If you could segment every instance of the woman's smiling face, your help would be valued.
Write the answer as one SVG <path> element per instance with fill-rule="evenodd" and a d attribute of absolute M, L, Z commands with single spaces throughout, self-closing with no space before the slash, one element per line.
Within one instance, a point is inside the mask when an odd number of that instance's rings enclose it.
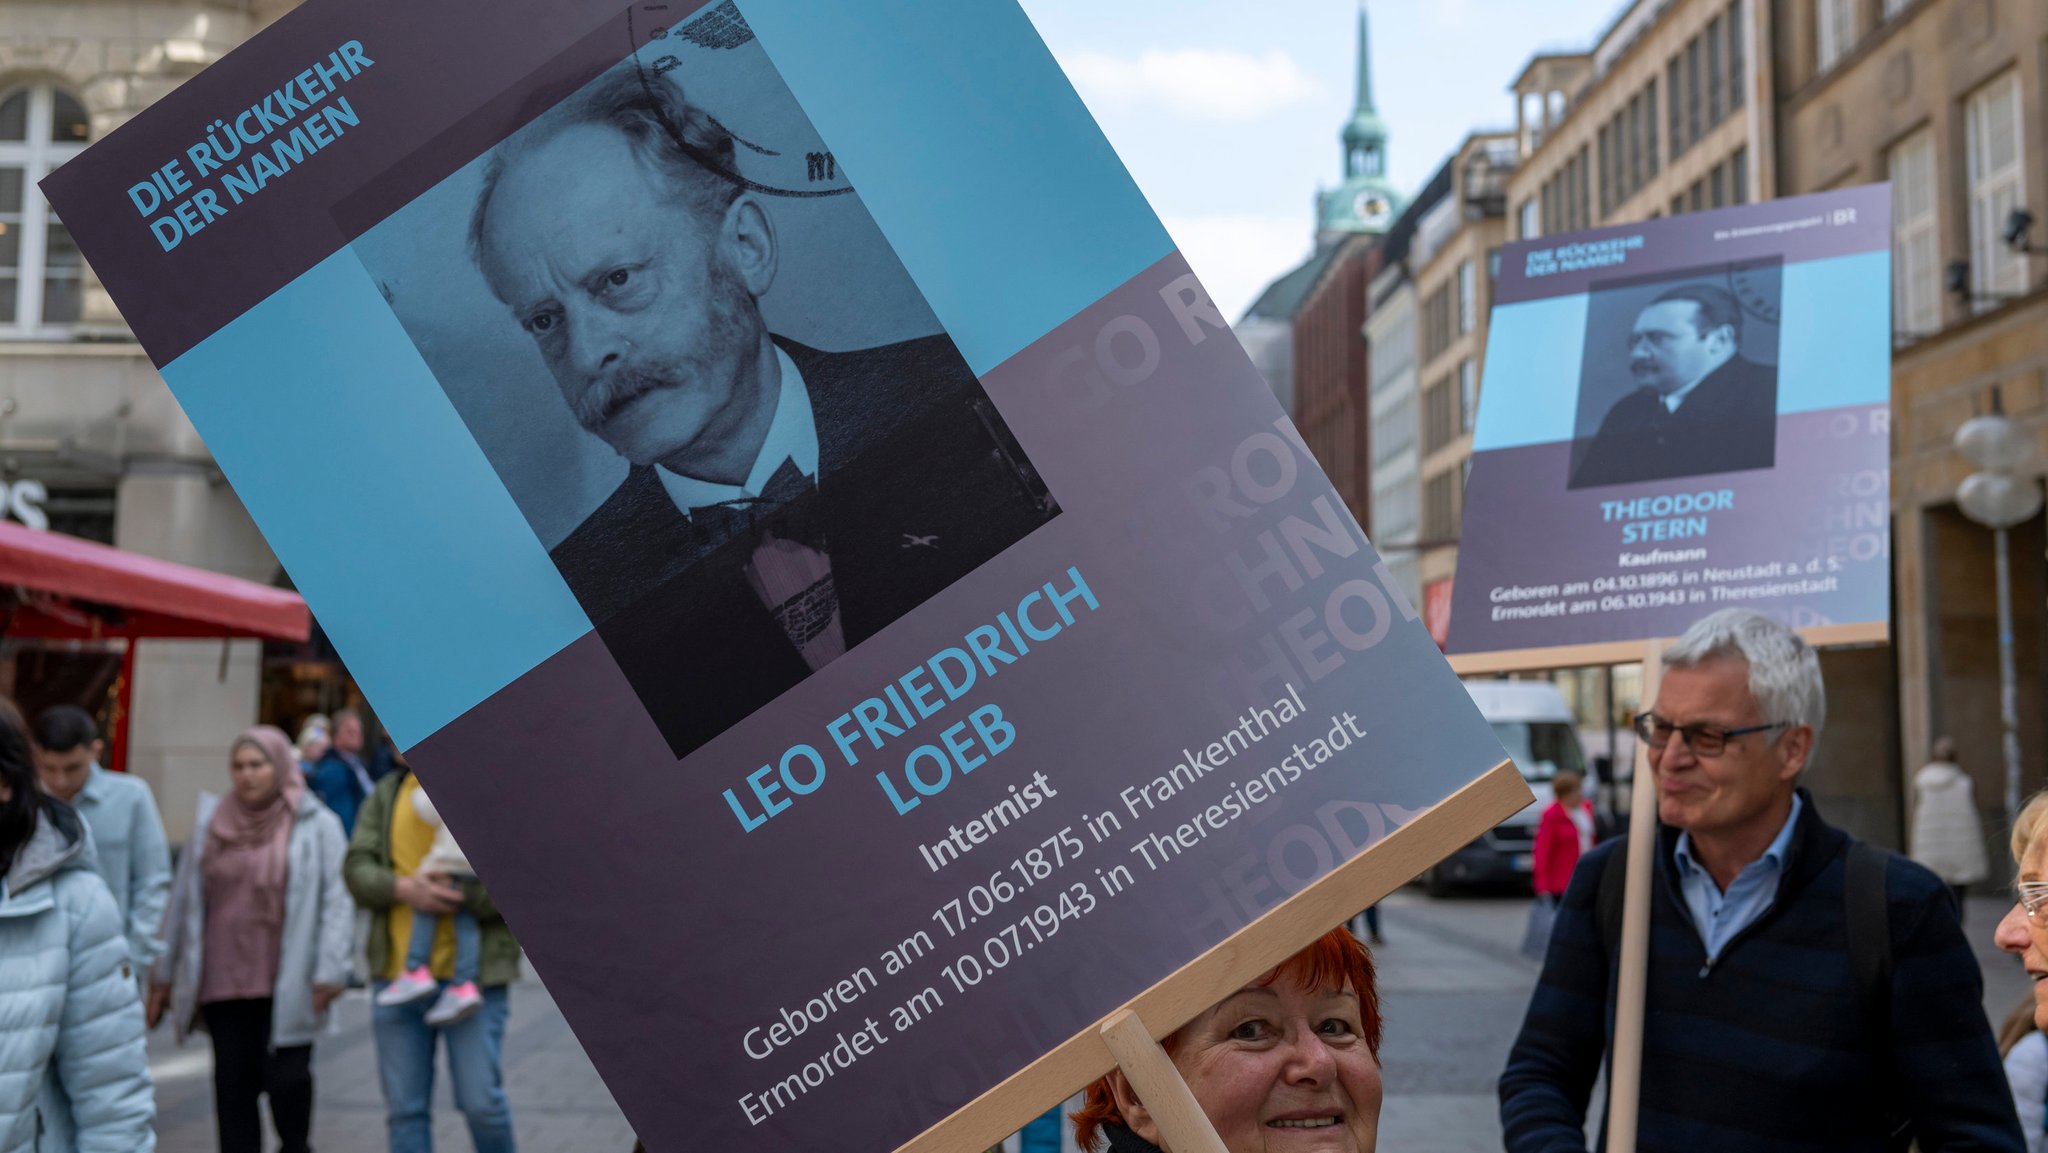
<path fill-rule="evenodd" d="M 1305 991 L 1283 977 L 1268 985 L 1244 988 L 1185 1026 L 1169 1040 L 1174 1062 L 1231 1153 L 1373 1153 L 1382 1098 L 1381 1070 L 1363 1034 L 1361 1004 L 1349 985 Z M 1140 1135 L 1158 1145 L 1161 1136 L 1147 1113 L 1132 1126 Z"/>

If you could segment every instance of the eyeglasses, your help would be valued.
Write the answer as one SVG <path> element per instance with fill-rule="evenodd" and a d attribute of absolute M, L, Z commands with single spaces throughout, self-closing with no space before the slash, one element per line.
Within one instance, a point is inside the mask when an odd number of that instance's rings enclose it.
<path fill-rule="evenodd" d="M 2048 882 L 2019 882 L 2016 886 L 2019 902 L 2026 910 L 2029 920 L 2039 924 L 2048 918 Z"/>
<path fill-rule="evenodd" d="M 1638 736 L 1652 748 L 1663 749 L 1675 734 L 1680 735 L 1696 757 L 1711 758 L 1721 755 L 1730 739 L 1752 733 L 1769 731 L 1790 726 L 1792 722 L 1783 721 L 1732 729 L 1703 724 L 1676 726 L 1653 713 L 1638 714 L 1634 727 Z"/>

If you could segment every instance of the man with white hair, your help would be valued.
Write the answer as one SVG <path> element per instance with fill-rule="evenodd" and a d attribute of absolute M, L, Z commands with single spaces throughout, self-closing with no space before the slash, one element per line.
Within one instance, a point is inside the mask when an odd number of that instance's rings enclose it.
<path fill-rule="evenodd" d="M 1724 610 L 1699 621 L 1665 653 L 1657 700 L 1636 722 L 1655 775 L 1660 829 L 1654 868 L 1638 1148 L 1642 1150 L 1888 1150 L 2022 1150 L 2024 1145 L 1982 1004 L 1982 977 L 1942 881 L 1912 861 L 1865 845 L 1824 822 L 1798 779 L 1813 757 L 1826 712 L 1818 657 L 1793 631 L 1751 610 Z M 1585 1151 L 1585 1111 L 1610 1038 L 1626 837 L 1585 855 L 1562 901 L 1542 976 L 1499 1084 L 1507 1153 Z"/>

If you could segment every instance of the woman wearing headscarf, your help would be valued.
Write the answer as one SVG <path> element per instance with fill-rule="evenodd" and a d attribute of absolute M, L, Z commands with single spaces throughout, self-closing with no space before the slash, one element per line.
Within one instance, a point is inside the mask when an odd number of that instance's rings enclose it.
<path fill-rule="evenodd" d="M 311 1045 L 328 1007 L 346 986 L 354 909 L 339 874 L 346 845 L 340 822 L 306 786 L 288 737 L 273 726 L 245 730 L 231 748 L 232 790 L 223 798 L 202 792 L 192 839 L 179 863 L 162 931 L 167 948 L 157 963 L 147 1010 L 152 1028 L 168 1008 L 181 1043 L 196 1026 L 206 1028 L 213 1046 L 215 1103 L 221 1153 L 263 1153 L 259 1097 L 267 1095 L 283 1153 L 306 1153 L 313 1102 Z"/>
<path fill-rule="evenodd" d="M 73 1153 L 78 1149 L 151 1151 L 155 1148 L 153 1091 L 144 1048 L 143 1016 L 130 964 L 123 918 L 98 870 L 85 824 L 68 806 L 43 794 L 38 787 L 25 728 L 12 704 L 0 697 L 0 1002 L 7 1009 L 0 1017 L 0 1153 Z"/>
<path fill-rule="evenodd" d="M 1339 927 L 1164 1038 L 1162 1045 L 1230 1153 L 1265 1153 L 1278 1148 L 1316 1149 L 1321 1153 L 1373 1153 L 1383 1092 L 1377 1055 L 1382 1033 L 1373 966 L 1368 950 L 1345 929 Z M 1106 1147 L 1109 1153 L 1162 1153 L 1161 1130 L 1120 1070 L 1100 1079 L 1085 1091 L 1083 1107 L 1072 1115 L 1078 1144 L 1083 1149 Z"/>

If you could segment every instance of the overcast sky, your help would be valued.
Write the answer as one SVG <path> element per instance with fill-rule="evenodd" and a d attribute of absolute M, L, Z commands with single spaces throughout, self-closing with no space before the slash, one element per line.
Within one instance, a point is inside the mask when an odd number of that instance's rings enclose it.
<path fill-rule="evenodd" d="M 1313 192 L 1341 177 L 1339 131 L 1355 101 L 1356 0 L 1104 0 L 1020 0 L 1225 315 L 1234 320 L 1268 281 L 1305 257 L 1313 240 Z M 1389 130 L 1389 175 L 1406 196 L 1415 193 L 1471 129 L 1512 126 L 1514 106 L 1506 87 L 1535 51 L 1586 49 L 1624 5 L 1616 0 L 1371 0 L 1374 96 Z"/>

